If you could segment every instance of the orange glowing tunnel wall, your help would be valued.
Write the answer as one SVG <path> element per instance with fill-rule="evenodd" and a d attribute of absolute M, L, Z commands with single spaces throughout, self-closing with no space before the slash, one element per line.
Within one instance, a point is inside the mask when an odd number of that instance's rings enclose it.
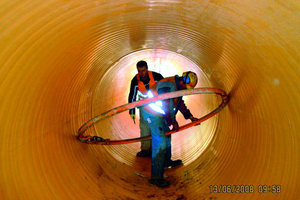
<path fill-rule="evenodd" d="M 291 0 L 246 0 L 242 1 L 226 0 L 178 0 L 166 1 L 144 0 L 140 1 L 62 0 L 1 0 L 0 6 L 0 199 L 196 199 L 270 199 L 295 200 L 299 197 L 300 163 L 299 146 L 300 120 L 299 35 L 299 2 Z M 139 148 L 139 143 L 115 146 L 100 146 L 83 144 L 76 139 L 78 128 L 89 119 L 113 107 L 127 103 L 130 81 L 136 71 L 135 64 L 141 58 L 149 62 L 149 68 L 160 72 L 165 76 L 180 74 L 185 70 L 195 70 L 201 79 L 196 87 L 214 87 L 222 89 L 230 94 L 230 103 L 221 113 L 198 126 L 173 136 L 173 147 L 174 157 L 184 160 L 184 167 L 166 170 L 167 179 L 172 183 L 169 188 L 162 190 L 148 183 L 147 178 L 150 174 L 150 159 L 136 159 L 135 155 Z M 90 133 L 114 139 L 139 136 L 138 124 L 134 125 L 127 112 L 102 122 L 91 128 Z M 214 96 L 199 95 L 185 98 L 194 115 L 200 117 L 215 107 L 220 99 Z M 245 194 L 231 193 L 211 193 L 209 185 L 243 185 L 254 185 L 254 191 Z M 259 185 L 275 186 L 276 190 L 260 194 Z M 180 124 L 187 122 L 181 118 Z"/>

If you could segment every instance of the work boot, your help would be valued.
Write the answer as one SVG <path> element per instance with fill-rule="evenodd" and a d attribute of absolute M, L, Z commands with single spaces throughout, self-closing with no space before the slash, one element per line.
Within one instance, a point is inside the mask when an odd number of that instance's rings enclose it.
<path fill-rule="evenodd" d="M 170 185 L 169 181 L 166 180 L 161 178 L 162 179 L 150 179 L 149 182 L 150 183 L 157 186 L 157 187 L 164 188 L 169 186 Z"/>
<path fill-rule="evenodd" d="M 166 169 L 170 167 L 172 168 L 177 166 L 182 165 L 182 160 L 174 160 L 176 161 L 168 160 L 170 161 L 166 161 L 164 167 Z"/>
<path fill-rule="evenodd" d="M 152 151 L 150 150 L 142 150 L 135 155 L 138 157 L 152 157 Z"/>

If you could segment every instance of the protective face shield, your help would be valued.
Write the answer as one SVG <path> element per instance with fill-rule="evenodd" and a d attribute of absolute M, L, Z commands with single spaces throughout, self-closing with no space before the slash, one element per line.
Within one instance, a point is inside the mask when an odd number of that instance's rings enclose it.
<path fill-rule="evenodd" d="M 197 80 L 198 82 L 197 76 L 194 72 L 188 71 L 189 72 L 184 72 L 182 76 L 183 77 L 183 81 L 186 86 L 187 89 L 193 89 L 197 84 Z"/>

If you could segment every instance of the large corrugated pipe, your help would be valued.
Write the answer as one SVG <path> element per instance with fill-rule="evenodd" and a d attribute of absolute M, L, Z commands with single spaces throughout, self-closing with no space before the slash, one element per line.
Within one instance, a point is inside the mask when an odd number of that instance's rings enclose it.
<path fill-rule="evenodd" d="M 0 5 L 0 95 L 0 199 L 196 199 L 296 199 L 299 195 L 299 162 L 300 105 L 299 50 L 299 2 L 278 0 L 243 1 L 223 0 L 156 1 L 145 0 L 141 1 L 53 0 L 1 0 Z M 131 78 L 136 74 L 135 63 L 140 60 L 147 60 L 150 69 L 159 72 L 165 76 L 180 74 L 184 71 L 191 70 L 197 73 L 200 80 L 197 87 L 220 88 L 230 95 L 230 102 L 219 114 L 195 127 L 172 135 L 173 159 L 183 159 L 184 165 L 176 169 L 168 169 L 165 173 L 171 184 L 169 188 L 161 190 L 147 182 L 150 175 L 151 159 L 135 157 L 140 147 L 139 143 L 112 146 L 88 145 L 77 140 L 77 132 L 81 125 L 95 116 L 127 102 Z M 134 123 L 126 112 L 98 123 L 88 131 L 104 138 L 120 139 L 139 137 L 139 125 Z M 185 98 L 186 104 L 197 118 L 205 115 L 218 105 L 219 99 L 213 95 L 198 95 Z M 209 185 L 247 185 L 255 187 L 253 191 L 245 191 L 241 194 L 235 189 L 229 192 L 227 187 L 218 194 Z M 179 113 L 178 120 L 180 124 L 187 123 Z M 266 191 L 258 185 L 266 185 Z"/>

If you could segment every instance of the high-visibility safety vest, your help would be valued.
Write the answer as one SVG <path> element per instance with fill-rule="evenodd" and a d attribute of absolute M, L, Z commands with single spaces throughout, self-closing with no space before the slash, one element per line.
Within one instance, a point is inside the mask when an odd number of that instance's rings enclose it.
<path fill-rule="evenodd" d="M 146 95 L 147 94 L 147 90 L 145 85 L 140 79 L 140 77 L 138 73 L 136 76 L 137 77 L 138 85 L 138 89 L 141 93 L 142 91 L 142 94 Z M 148 71 L 148 76 L 150 80 L 149 83 L 149 89 L 152 86 L 156 83 L 154 79 L 152 71 Z"/>
<path fill-rule="evenodd" d="M 153 103 L 152 103 L 147 106 L 144 107 L 144 109 L 151 113 L 159 116 L 162 117 L 165 115 L 165 111 L 163 110 L 163 106 L 162 101 L 157 101 Z M 157 87 L 158 83 L 155 83 L 155 84 L 149 87 L 149 91 L 147 93 L 147 97 L 150 98 L 155 97 L 153 96 L 158 96 Z M 178 89 L 176 83 L 175 76 L 171 77 L 168 77 L 161 80 L 158 82 L 172 82 L 175 86 L 176 90 Z M 174 105 L 173 103 L 174 110 L 177 106 L 178 100 L 179 100 L 178 98 L 174 98 Z"/>

